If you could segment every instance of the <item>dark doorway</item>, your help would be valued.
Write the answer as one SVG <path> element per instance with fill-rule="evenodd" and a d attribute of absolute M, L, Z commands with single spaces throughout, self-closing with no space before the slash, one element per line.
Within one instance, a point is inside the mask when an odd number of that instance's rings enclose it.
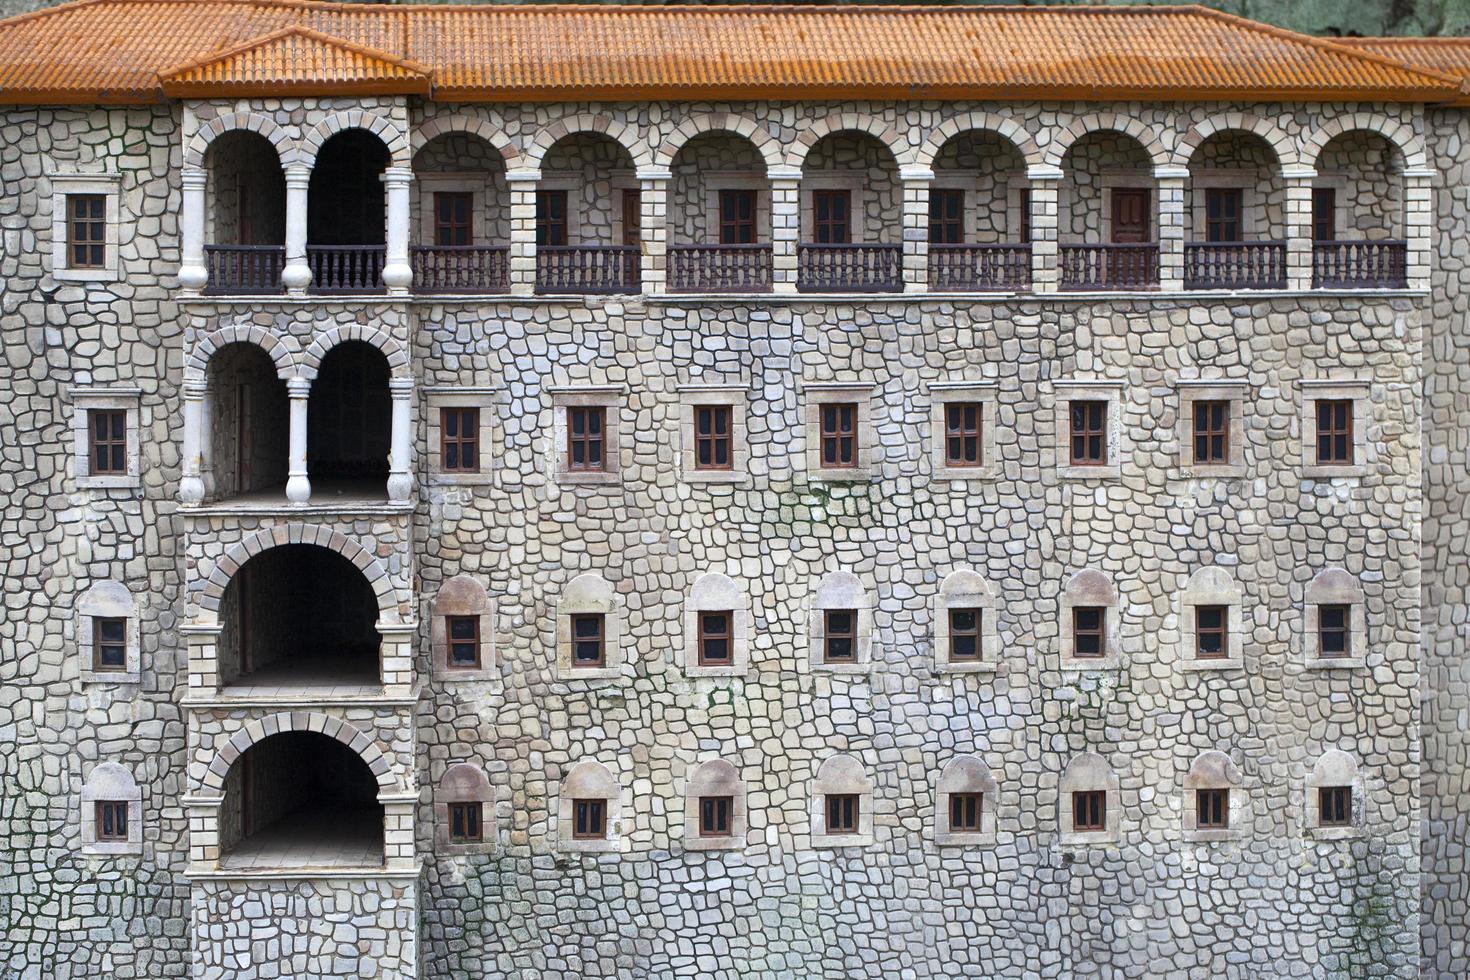
<path fill-rule="evenodd" d="M 350 129 L 333 136 L 320 149 L 310 178 L 308 212 L 308 244 L 319 246 L 348 245 L 382 245 L 385 241 L 385 192 L 380 177 L 390 161 L 389 152 L 379 138 L 364 130 Z"/>
<path fill-rule="evenodd" d="M 1118 244 L 1145 243 L 1150 242 L 1150 191 L 1145 188 L 1113 188 L 1111 200 L 1111 241 Z"/>
<path fill-rule="evenodd" d="M 310 389 L 308 415 L 308 469 L 315 497 L 337 491 L 384 495 L 389 467 L 388 456 L 391 444 L 391 399 L 388 388 L 390 372 L 385 356 L 375 347 L 362 341 L 351 341 L 334 346 L 323 359 L 320 370 Z"/>

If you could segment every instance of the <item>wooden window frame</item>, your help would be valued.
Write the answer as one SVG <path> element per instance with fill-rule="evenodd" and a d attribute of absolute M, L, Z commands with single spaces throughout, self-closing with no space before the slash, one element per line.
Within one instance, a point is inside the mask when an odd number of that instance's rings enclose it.
<path fill-rule="evenodd" d="M 1314 242 L 1335 241 L 1339 233 L 1337 225 L 1337 187 L 1314 186 L 1311 190 L 1311 233 Z"/>
<path fill-rule="evenodd" d="M 1239 187 L 1208 187 L 1204 189 L 1205 201 L 1205 241 L 1211 243 L 1234 243 L 1244 241 L 1244 222 L 1245 208 L 1244 189 Z M 1225 214 L 1223 205 L 1227 202 L 1233 203 L 1233 214 Z M 1223 232 L 1232 229 L 1235 235 L 1224 237 Z"/>
<path fill-rule="evenodd" d="M 441 406 L 439 410 L 440 422 L 440 469 L 443 473 L 457 475 L 481 473 L 480 408 L 472 406 Z M 451 434 L 450 418 L 457 419 L 458 434 Z M 474 460 L 471 466 L 465 464 L 466 448 Z M 456 461 L 450 464 L 451 449 Z"/>
<path fill-rule="evenodd" d="M 758 191 L 748 188 L 723 188 L 717 192 L 718 242 L 723 245 L 757 244 Z M 748 207 L 748 218 L 744 213 Z"/>
<path fill-rule="evenodd" d="M 735 615 L 734 610 L 701 610 L 694 611 L 697 623 L 697 664 L 701 667 L 732 667 L 734 663 L 734 654 L 735 634 L 734 623 Z M 712 659 L 706 656 L 706 645 L 711 640 L 721 641 L 725 643 L 726 654 L 724 658 Z M 711 633 L 706 630 L 706 616 L 719 616 L 724 618 L 725 628 L 722 633 Z"/>
<path fill-rule="evenodd" d="M 1358 464 L 1355 442 L 1355 398 L 1318 398 L 1314 403 L 1316 454 L 1316 462 L 1318 466 L 1351 467 Z M 1323 453 L 1324 448 L 1328 449 L 1328 454 Z M 1338 452 L 1345 447 L 1345 453 Z"/>
<path fill-rule="evenodd" d="M 703 796 L 699 798 L 698 836 L 702 838 L 719 838 L 732 836 L 734 821 L 735 801 L 733 796 L 722 796 Z M 723 815 L 723 823 L 719 820 Z"/>
<path fill-rule="evenodd" d="M 1104 399 L 1086 398 L 1068 399 L 1069 437 L 1068 456 L 1070 465 L 1074 467 L 1107 467 L 1110 463 L 1109 427 L 1110 402 Z M 1099 452 L 1096 456 L 1091 453 L 1094 443 Z M 1082 424 L 1079 429 L 1079 408 L 1084 414 L 1080 420 Z M 1094 418 L 1095 413 L 1100 413 L 1100 420 Z"/>
<path fill-rule="evenodd" d="M 823 626 L 822 659 L 823 664 L 850 665 L 859 664 L 859 610 L 855 608 L 835 608 L 821 610 Z M 845 656 L 832 656 L 833 639 L 849 641 L 850 653 Z M 832 625 L 834 616 L 850 616 L 850 629 L 842 631 L 834 631 Z"/>
<path fill-rule="evenodd" d="M 1199 660 L 1230 660 L 1233 655 L 1230 640 L 1230 607 L 1222 604 L 1196 605 L 1194 609 L 1195 631 L 1195 658 Z M 1218 652 L 1207 652 L 1207 640 L 1210 636 L 1218 638 Z M 1205 626 L 1206 615 L 1219 615 L 1218 625 Z"/>
<path fill-rule="evenodd" d="M 946 468 L 959 469 L 973 469 L 985 466 L 985 403 L 980 401 L 953 401 L 944 403 L 943 411 L 945 420 L 944 439 L 944 462 Z M 972 441 L 974 449 L 973 459 L 966 451 Z M 972 411 L 974 417 L 972 426 L 968 416 Z"/>
<path fill-rule="evenodd" d="M 1317 604 L 1317 659 L 1330 661 L 1349 660 L 1354 656 L 1353 643 L 1353 605 L 1346 603 Z M 1341 651 L 1329 651 L 1328 636 L 1341 634 Z M 1334 617 L 1340 614 L 1340 625 L 1336 623 L 1328 625 L 1329 613 Z"/>
<path fill-rule="evenodd" d="M 106 269 L 108 265 L 108 195 L 100 192 L 70 192 L 65 195 L 66 219 L 66 268 L 79 271 L 92 272 Z M 85 204 L 88 213 L 81 213 Z"/>
<path fill-rule="evenodd" d="M 481 647 L 480 617 L 477 613 L 469 615 L 445 615 L 445 668 L 450 671 L 473 670 L 483 670 Z M 455 649 L 466 645 L 470 644 L 474 654 L 473 661 L 456 660 Z M 457 624 L 468 624 L 472 633 L 469 638 L 455 636 L 455 628 Z"/>
<path fill-rule="evenodd" d="M 1318 786 L 1318 826 L 1322 828 L 1349 828 L 1353 826 L 1353 806 L 1355 793 L 1353 785 Z"/>
<path fill-rule="evenodd" d="M 929 244 L 954 245 L 966 243 L 966 191 L 962 188 L 930 188 L 928 217 Z"/>
<path fill-rule="evenodd" d="M 949 636 L 949 654 L 948 659 L 950 663 L 967 665 L 981 662 L 984 658 L 984 638 L 985 634 L 984 609 L 977 606 L 955 606 L 947 609 Z M 970 639 L 973 643 L 974 655 L 962 655 L 956 652 L 958 639 Z M 970 629 L 962 629 L 956 625 L 956 616 L 968 614 L 974 618 L 974 626 Z"/>
<path fill-rule="evenodd" d="M 570 614 L 568 626 L 571 646 L 570 655 L 570 665 L 572 670 L 589 669 L 605 669 L 607 665 L 607 618 L 605 613 L 592 613 L 581 612 Z M 580 645 L 586 642 L 596 642 L 598 655 L 596 661 L 580 658 L 578 652 Z M 578 629 L 579 621 L 596 621 L 598 629 L 595 636 L 579 636 Z"/>
<path fill-rule="evenodd" d="M 1231 464 L 1231 430 L 1233 423 L 1233 402 L 1229 399 L 1200 398 L 1192 401 L 1192 447 L 1194 464 L 1198 466 L 1227 466 Z"/>
<path fill-rule="evenodd" d="M 566 470 L 572 473 L 607 473 L 607 438 L 608 410 L 606 406 L 594 405 L 569 405 L 565 408 L 566 416 Z M 576 421 L 580 417 L 582 421 L 582 434 L 578 435 Z M 581 463 L 577 459 L 577 450 L 580 446 L 583 456 Z M 599 458 L 595 464 L 590 461 L 594 450 Z M 594 436 L 591 431 L 593 419 L 596 423 L 597 432 Z"/>
<path fill-rule="evenodd" d="M 127 618 L 111 616 L 93 616 L 92 621 L 93 653 L 92 672 L 112 674 L 128 673 L 128 647 L 130 624 Z M 103 652 L 106 648 L 116 648 L 121 653 L 121 662 L 117 664 L 108 664 L 104 662 Z M 106 626 L 117 624 L 121 631 L 121 638 L 115 641 L 104 639 L 103 633 Z"/>
<path fill-rule="evenodd" d="M 829 793 L 824 796 L 823 804 L 826 817 L 826 832 L 827 836 L 854 835 L 861 833 L 862 801 L 862 793 Z"/>
<path fill-rule="evenodd" d="M 474 244 L 474 192 L 465 190 L 431 191 L 433 198 L 433 241 L 436 247 L 466 247 Z M 459 206 L 463 207 L 463 216 L 458 215 Z M 446 216 L 446 204 L 450 213 Z"/>
<path fill-rule="evenodd" d="M 128 455 L 129 443 L 129 413 L 127 409 L 98 407 L 86 409 L 87 417 L 89 475 L 96 477 L 126 477 L 129 473 Z M 106 437 L 98 438 L 98 422 L 103 416 L 109 420 Z M 99 452 L 107 453 L 106 466 L 99 466 Z M 121 434 L 115 432 L 118 421 L 121 425 Z"/>
<path fill-rule="evenodd" d="M 847 188 L 816 188 L 811 190 L 812 240 L 815 245 L 832 245 L 851 244 L 853 240 L 852 217 L 852 190 Z M 841 217 L 834 217 L 830 205 L 841 202 Z M 820 216 L 824 206 L 818 202 L 827 202 L 827 217 Z"/>
<path fill-rule="evenodd" d="M 621 245 L 635 247 L 642 246 L 642 211 L 641 188 L 632 188 L 622 188 L 619 195 L 620 201 Z"/>
<path fill-rule="evenodd" d="M 448 826 L 448 839 L 451 844 L 476 844 L 484 842 L 484 803 L 477 801 L 456 801 L 447 804 Z"/>
<path fill-rule="evenodd" d="M 1107 660 L 1108 655 L 1107 629 L 1108 625 L 1108 607 L 1093 605 L 1078 605 L 1071 608 L 1072 649 L 1071 653 L 1072 659 L 1091 662 Z M 1080 640 L 1084 637 L 1097 637 L 1097 652 L 1084 652 Z M 1098 619 L 1097 627 L 1084 627 L 1081 622 L 1082 616 L 1096 612 Z"/>
<path fill-rule="evenodd" d="M 694 437 L 694 466 L 696 470 L 726 472 L 734 470 L 734 408 L 727 404 L 700 404 L 692 406 Z M 723 463 L 718 461 L 719 451 L 723 447 L 725 459 Z M 703 431 L 701 424 L 707 418 L 709 422 L 708 431 Z M 707 449 L 709 462 L 704 462 Z M 719 430 L 723 420 L 723 431 Z"/>
<path fill-rule="evenodd" d="M 106 800 L 97 800 L 95 804 L 94 838 L 97 843 L 118 844 L 128 842 L 132 815 L 130 801 Z"/>
<path fill-rule="evenodd" d="M 1071 793 L 1071 803 L 1073 810 L 1072 829 L 1074 833 L 1105 833 L 1107 829 L 1107 790 L 1078 790 Z"/>
<path fill-rule="evenodd" d="M 1196 789 L 1196 812 L 1195 827 L 1197 831 L 1224 831 L 1230 829 L 1230 791 L 1226 788 L 1211 787 Z"/>
<path fill-rule="evenodd" d="M 984 794 L 980 792 L 951 792 L 949 796 L 949 832 L 953 834 L 978 834 L 983 832 L 984 820 Z"/>
<path fill-rule="evenodd" d="M 576 841 L 603 840 L 607 837 L 609 804 L 605 798 L 577 798 L 572 801 L 572 827 L 570 837 Z"/>
<path fill-rule="evenodd" d="M 569 195 L 568 190 L 557 188 L 542 188 L 535 192 L 536 212 L 536 246 L 563 247 L 570 244 Z"/>
<path fill-rule="evenodd" d="M 817 407 L 819 448 L 818 455 L 821 469 L 831 471 L 850 471 L 859 469 L 860 454 L 861 407 L 857 401 L 832 400 L 819 403 Z M 844 443 L 848 444 L 850 459 L 844 463 L 841 458 Z M 844 413 L 850 413 L 850 425 L 844 426 Z"/>

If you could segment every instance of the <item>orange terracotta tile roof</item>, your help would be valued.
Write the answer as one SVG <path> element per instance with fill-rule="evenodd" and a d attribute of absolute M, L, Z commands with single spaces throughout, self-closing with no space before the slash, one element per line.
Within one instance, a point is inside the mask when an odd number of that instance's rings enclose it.
<path fill-rule="evenodd" d="M 1453 75 L 1462 79 L 1461 97 L 1454 104 L 1470 106 L 1470 37 L 1425 38 L 1421 37 L 1384 37 L 1380 38 L 1346 38 L 1339 42 L 1353 49 L 1392 59 L 1415 68 Z"/>
<path fill-rule="evenodd" d="M 422 80 L 406 68 L 424 66 L 437 99 L 515 102 L 580 99 L 845 98 L 1324 100 L 1440 101 L 1458 94 L 1456 79 L 1373 54 L 1198 7 L 437 6 L 348 4 L 294 0 L 81 0 L 0 22 L 0 103 L 146 102 L 212 84 L 237 96 L 305 91 L 318 81 L 332 91 L 422 91 Z M 321 35 L 311 68 L 282 64 L 289 28 L 304 28 Z"/>
<path fill-rule="evenodd" d="M 342 91 L 364 94 L 379 92 L 428 94 L 431 86 L 427 68 L 306 28 L 297 26 L 285 28 L 261 38 L 160 73 L 164 93 L 169 96 L 197 98 L 246 95 L 267 85 L 276 94 L 320 94 Z"/>

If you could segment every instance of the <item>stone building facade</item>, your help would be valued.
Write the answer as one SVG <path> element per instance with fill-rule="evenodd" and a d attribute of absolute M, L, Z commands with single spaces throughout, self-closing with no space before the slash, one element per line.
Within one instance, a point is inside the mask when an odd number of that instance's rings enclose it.
<path fill-rule="evenodd" d="M 19 96 L 0 72 L 0 315 L 4 316 L 6 609 L 0 665 L 0 975 L 20 977 L 805 977 L 1466 976 L 1466 479 L 1470 386 L 1465 317 L 1465 115 L 1446 76 L 1287 36 L 1268 44 L 1414 80 L 1415 92 L 1137 99 L 820 97 L 456 100 L 351 74 L 317 92 L 234 89 L 148 101 Z M 319 25 L 284 37 L 314 52 L 379 56 Z M 93 0 L 83 15 L 159 0 Z M 0 64 L 22 43 L 0 23 Z"/>

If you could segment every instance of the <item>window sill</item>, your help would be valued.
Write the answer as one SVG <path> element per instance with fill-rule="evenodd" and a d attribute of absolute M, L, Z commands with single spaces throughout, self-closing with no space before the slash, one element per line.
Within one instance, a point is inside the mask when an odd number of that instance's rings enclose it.
<path fill-rule="evenodd" d="M 1180 466 L 1179 475 L 1181 479 L 1239 479 L 1247 477 L 1247 467 L 1243 464 Z"/>
<path fill-rule="evenodd" d="M 602 681 L 617 680 L 621 678 L 621 670 L 616 667 L 586 668 L 576 668 L 559 665 L 555 675 L 557 681 L 565 682 L 586 681 Z"/>
<path fill-rule="evenodd" d="M 75 484 L 78 489 L 141 489 L 141 476 L 131 474 L 123 476 L 81 476 L 76 478 Z"/>
<path fill-rule="evenodd" d="M 85 685 L 108 685 L 113 686 L 136 685 L 141 683 L 141 670 L 106 672 L 101 672 L 83 669 L 79 675 L 80 682 Z"/>
<path fill-rule="evenodd" d="M 996 835 L 992 833 L 936 833 L 935 840 L 936 846 L 945 847 L 987 847 L 996 845 Z"/>
<path fill-rule="evenodd" d="M 808 470 L 807 478 L 809 483 L 839 484 L 858 484 L 872 482 L 874 478 L 872 472 L 867 468 L 839 469 L 829 469 L 813 468 Z"/>
<path fill-rule="evenodd" d="M 621 484 L 622 478 L 620 473 L 605 471 L 583 472 L 560 470 L 556 475 L 556 482 L 563 486 L 608 486 Z"/>
<path fill-rule="evenodd" d="M 727 679 L 746 678 L 750 673 L 749 665 L 740 664 L 726 667 L 689 665 L 685 667 L 685 676 L 690 679 Z"/>
<path fill-rule="evenodd" d="M 1366 669 L 1367 665 L 1364 658 L 1317 658 L 1307 660 L 1303 665 L 1303 670 L 1316 671 L 1343 670 L 1359 670 Z"/>
<path fill-rule="evenodd" d="M 1351 840 L 1360 838 L 1364 836 L 1362 828 L 1355 826 L 1348 827 L 1311 827 L 1307 829 L 1307 838 L 1324 841 Z"/>
<path fill-rule="evenodd" d="M 495 484 L 495 477 L 493 473 L 470 473 L 458 474 L 434 472 L 427 475 L 426 482 L 430 487 L 483 486 L 489 486 Z"/>
<path fill-rule="evenodd" d="M 1184 830 L 1183 838 L 1185 842 L 1205 844 L 1231 842 L 1244 839 L 1245 835 L 1240 829 L 1226 828 L 1228 829 L 1196 830 Z"/>
<path fill-rule="evenodd" d="M 110 842 L 93 842 L 82 845 L 81 850 L 82 855 L 101 857 L 141 856 L 143 852 L 143 846 L 141 841 L 114 841 Z"/>
<path fill-rule="evenodd" d="M 607 838 L 609 839 L 583 840 L 563 839 L 558 842 L 558 850 L 564 853 L 583 854 L 617 853 L 623 849 L 621 840 L 617 838 Z"/>
<path fill-rule="evenodd" d="M 872 673 L 872 666 L 868 663 L 863 662 L 850 664 L 844 663 L 813 662 L 810 666 L 813 673 L 850 676 L 865 675 Z"/>
<path fill-rule="evenodd" d="M 120 282 L 120 278 L 115 271 L 109 268 L 101 269 L 61 269 L 53 271 L 52 278 L 56 283 L 115 283 Z"/>
<path fill-rule="evenodd" d="M 1303 467 L 1303 478 L 1316 480 L 1360 478 L 1371 474 L 1371 467 L 1363 465 L 1341 466 L 1331 466 L 1311 465 Z"/>
<path fill-rule="evenodd" d="M 866 848 L 874 845 L 874 837 L 870 834 L 814 834 L 811 838 L 811 846 L 815 849 L 832 849 L 852 847 L 857 848 Z"/>
<path fill-rule="evenodd" d="M 458 669 L 442 667 L 436 667 L 432 673 L 432 679 L 437 682 L 450 683 L 481 683 L 500 680 L 501 674 L 495 666 L 482 666 L 474 669 Z"/>
<path fill-rule="evenodd" d="M 1119 836 L 1116 831 L 1105 830 L 1096 832 L 1063 832 L 1060 836 L 1059 844 L 1064 847 L 1085 847 L 1118 844 Z"/>
<path fill-rule="evenodd" d="M 456 843 L 451 843 L 446 839 L 438 839 L 434 849 L 435 854 L 439 856 L 464 857 L 479 855 L 495 855 L 501 853 L 497 842 L 493 840 L 487 840 L 471 843 L 466 842 Z"/>
<path fill-rule="evenodd" d="M 1113 480 L 1121 478 L 1121 466 L 1116 463 L 1102 466 L 1090 466 L 1058 465 L 1057 472 L 1060 479 L 1075 481 Z"/>
<path fill-rule="evenodd" d="M 1244 659 L 1236 658 L 1223 658 L 1218 660 L 1202 659 L 1190 659 L 1180 661 L 1178 665 L 1181 670 L 1196 672 L 1215 672 L 1244 671 Z"/>
<path fill-rule="evenodd" d="M 1094 660 L 1080 660 L 1073 658 L 1063 658 L 1059 668 L 1063 673 L 1080 674 L 1117 671 L 1122 669 L 1123 664 L 1120 658 L 1115 656 Z"/>
<path fill-rule="evenodd" d="M 682 474 L 683 482 L 693 485 L 725 485 L 742 483 L 748 479 L 749 474 L 741 470 L 713 471 L 689 470 Z"/>
<path fill-rule="evenodd" d="M 741 838 L 733 836 L 721 837 L 703 837 L 696 835 L 690 835 L 685 838 L 684 845 L 685 851 L 733 851 L 742 850 L 746 842 Z"/>
<path fill-rule="evenodd" d="M 942 674 L 997 674 L 1000 669 L 999 663 L 981 661 L 973 663 L 955 662 L 947 662 L 936 665 L 936 672 Z"/>

